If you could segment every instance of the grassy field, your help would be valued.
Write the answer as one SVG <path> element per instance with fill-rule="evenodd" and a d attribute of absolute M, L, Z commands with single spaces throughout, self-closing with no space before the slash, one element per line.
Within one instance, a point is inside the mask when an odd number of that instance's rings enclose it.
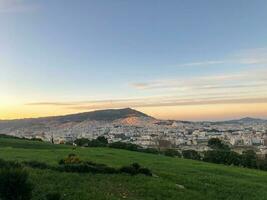
<path fill-rule="evenodd" d="M 212 200 L 216 199 L 227 200 L 267 200 L 267 172 L 242 168 L 212 164 L 190 160 L 155 155 L 108 148 L 78 148 L 74 149 L 70 146 L 60 145 L 54 145 L 41 142 L 29 141 L 5 138 L 0 138 L 0 158 L 7 160 L 19 160 L 17 161 L 33 160 L 45 162 L 52 165 L 56 165 L 60 159 L 64 158 L 70 153 L 74 153 L 79 156 L 82 160 L 87 160 L 105 164 L 115 167 L 119 167 L 136 162 L 152 170 L 156 177 L 150 177 L 142 175 L 132 176 L 125 174 L 92 174 L 88 173 L 84 174 L 59 172 L 50 170 L 28 169 L 30 173 L 30 179 L 34 183 L 33 200 L 44 200 L 47 193 L 56 191 L 64 195 L 64 200 L 102 200 L 106 199 L 111 200 L 115 199 L 148 200 L 163 200 L 170 199 L 174 200 L 183 199 L 198 199 Z"/>

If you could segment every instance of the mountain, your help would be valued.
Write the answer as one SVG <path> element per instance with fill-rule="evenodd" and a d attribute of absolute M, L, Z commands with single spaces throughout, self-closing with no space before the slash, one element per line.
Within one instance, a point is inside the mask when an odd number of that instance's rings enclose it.
<path fill-rule="evenodd" d="M 56 117 L 52 117 L 51 119 L 61 122 L 81 122 L 86 120 L 105 121 L 114 121 L 114 120 L 126 118 L 131 117 L 146 117 L 150 118 L 150 116 L 136 110 L 129 108 L 125 108 L 123 109 L 114 109 L 100 110 L 89 112 L 68 115 Z"/>
<path fill-rule="evenodd" d="M 80 113 L 61 116 L 46 117 L 38 118 L 27 119 L 7 120 L 0 120 L 0 131 L 1 133 L 1 129 L 15 129 L 31 127 L 37 127 L 41 128 L 45 126 L 47 126 L 47 124 L 57 124 L 57 125 L 69 123 L 75 123 L 75 124 L 87 121 L 111 122 L 112 122 L 116 120 L 120 120 L 130 118 L 134 118 L 153 119 L 153 118 L 143 113 L 133 109 L 129 108 L 125 108 L 123 109 L 114 109 L 100 110 L 89 112 Z"/>
<path fill-rule="evenodd" d="M 241 124 L 256 123 L 266 123 L 267 121 L 267 120 L 256 118 L 247 117 L 243 118 L 234 120 L 230 120 L 221 122 L 222 123 L 237 124 Z"/>
<path fill-rule="evenodd" d="M 244 117 L 246 118 L 236 119 L 231 120 L 223 121 L 212 122 L 212 124 L 258 124 L 267 123 L 267 120 L 256 118 L 248 117 Z"/>

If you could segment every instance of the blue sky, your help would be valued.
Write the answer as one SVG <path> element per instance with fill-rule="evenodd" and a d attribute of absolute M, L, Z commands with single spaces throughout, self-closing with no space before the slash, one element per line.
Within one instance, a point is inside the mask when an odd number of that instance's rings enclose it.
<path fill-rule="evenodd" d="M 144 1 L 116 0 L 97 0 L 92 1 L 76 0 L 0 0 L 0 88 L 2 92 L 2 98 L 0 102 L 5 109 L 0 118 L 49 115 L 54 113 L 44 113 L 42 106 L 56 106 L 61 108 L 55 114 L 76 112 L 85 110 L 127 106 L 134 107 L 156 114 L 160 117 L 167 118 L 168 114 L 161 116 L 159 107 L 175 106 L 178 111 L 182 106 L 218 104 L 258 103 L 258 107 L 267 102 L 266 81 L 264 74 L 267 70 L 267 1 L 263 0 L 225 0 L 221 1 L 207 0 L 200 1 L 190 0 L 169 0 L 165 1 L 149 0 Z M 12 108 L 21 108 L 16 115 Z M 201 103 L 193 103 L 197 99 L 202 99 Z M 75 104 L 69 108 L 64 104 Z M 242 115 L 251 114 L 244 111 Z M 257 116 L 267 116 L 261 113 Z M 209 115 L 203 118 L 213 118 Z M 177 118 L 184 117 L 177 114 Z M 176 118 L 175 114 L 169 116 Z"/>

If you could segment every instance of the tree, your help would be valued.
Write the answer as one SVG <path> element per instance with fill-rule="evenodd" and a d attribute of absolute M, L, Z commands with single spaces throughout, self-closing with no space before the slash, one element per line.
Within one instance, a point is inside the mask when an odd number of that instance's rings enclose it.
<path fill-rule="evenodd" d="M 182 153 L 183 157 L 187 159 L 200 160 L 201 158 L 201 157 L 197 151 L 193 150 L 183 150 Z"/>
<path fill-rule="evenodd" d="M 108 144 L 108 140 L 103 136 L 100 136 L 96 139 L 103 144 Z"/>
<path fill-rule="evenodd" d="M 257 166 L 256 162 L 257 164 L 256 160 L 257 162 L 256 152 L 252 150 L 247 150 L 243 152 L 242 155 L 242 165 L 245 167 L 254 168 Z"/>
<path fill-rule="evenodd" d="M 181 156 L 180 152 L 174 149 L 167 149 L 163 152 L 164 154 L 164 155 L 172 157 L 181 157 Z"/>
<path fill-rule="evenodd" d="M 238 154 L 238 153 L 231 151 L 213 150 L 211 151 L 206 151 L 204 154 L 203 161 L 220 164 L 233 165 L 241 165 L 241 155 Z"/>
<path fill-rule="evenodd" d="M 86 138 L 78 138 L 80 139 L 77 139 L 73 142 L 78 146 L 87 146 L 90 141 Z"/>
<path fill-rule="evenodd" d="M 220 139 L 216 138 L 211 138 L 210 140 L 209 138 L 208 145 L 209 147 L 216 150 L 224 150 L 228 151 L 230 150 L 229 146 L 223 143 L 222 142 Z"/>
<path fill-rule="evenodd" d="M 0 199 L 5 200 L 30 200 L 33 187 L 33 186 L 28 180 L 28 174 L 25 170 L 18 168 L 12 168 L 6 169 L 8 168 L 4 168 L 0 170 Z"/>

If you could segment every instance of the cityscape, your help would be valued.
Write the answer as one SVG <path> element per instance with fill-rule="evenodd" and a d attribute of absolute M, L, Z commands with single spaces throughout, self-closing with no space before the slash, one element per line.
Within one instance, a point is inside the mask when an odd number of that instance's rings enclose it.
<path fill-rule="evenodd" d="M 39 119 L 37 122 L 32 121 L 25 124 L 18 128 L 10 127 L 1 128 L 1 121 L 0 124 L 0 134 L 4 134 L 31 139 L 34 138 L 49 142 L 53 142 L 57 144 L 64 144 L 66 143 L 76 145 L 72 142 L 80 138 L 95 139 L 100 136 L 104 136 L 110 143 L 117 142 L 123 142 L 136 144 L 146 148 L 155 148 L 176 149 L 181 150 L 188 149 L 192 149 L 200 152 L 210 150 L 207 145 L 210 138 L 219 138 L 231 147 L 235 152 L 241 153 L 247 149 L 254 149 L 258 154 L 267 155 L 267 121 L 262 119 L 246 118 L 236 120 L 213 122 L 196 122 L 169 120 L 159 120 L 136 111 L 132 109 L 120 109 L 113 112 L 122 111 L 130 112 L 129 116 L 121 116 L 124 117 L 113 120 L 101 120 L 87 119 L 76 121 L 69 120 L 62 122 L 52 118 Z"/>

